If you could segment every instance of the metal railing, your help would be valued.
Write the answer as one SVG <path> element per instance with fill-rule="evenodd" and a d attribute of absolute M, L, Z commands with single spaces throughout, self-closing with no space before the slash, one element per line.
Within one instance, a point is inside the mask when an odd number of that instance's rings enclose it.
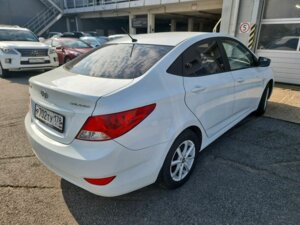
<path fill-rule="evenodd" d="M 61 1 L 59 0 L 39 0 L 45 5 L 46 9 L 42 11 L 28 21 L 27 22 L 27 23 L 23 26 L 28 28 L 32 31 L 38 35 L 40 35 L 43 33 L 52 25 L 63 16 L 63 9 L 55 3 L 61 3 Z"/>
<path fill-rule="evenodd" d="M 114 4 L 119 3 L 128 2 L 139 1 L 137 0 L 63 0 L 64 4 L 64 9 L 78 8 L 89 7 L 97 6 L 102 5 Z"/>

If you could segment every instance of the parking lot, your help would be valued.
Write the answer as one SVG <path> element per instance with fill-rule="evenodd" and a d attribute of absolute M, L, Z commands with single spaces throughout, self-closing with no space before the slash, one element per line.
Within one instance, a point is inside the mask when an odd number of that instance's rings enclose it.
<path fill-rule="evenodd" d="M 93 195 L 61 179 L 45 168 L 36 158 L 32 152 L 26 138 L 23 121 L 28 108 L 28 78 L 34 74 L 17 73 L 11 78 L 0 80 L 0 224 L 78 224 L 82 225 L 103 224 L 193 224 L 216 225 L 220 224 L 255 225 L 264 224 L 293 225 L 300 224 L 300 124 L 272 118 L 272 112 L 268 111 L 267 116 L 259 118 L 250 116 L 228 132 L 201 153 L 194 172 L 187 184 L 176 190 L 171 191 L 165 190 L 156 185 L 152 185 L 130 194 L 113 198 L 105 198 Z M 270 103 L 270 109 L 279 108 L 281 103 Z"/>

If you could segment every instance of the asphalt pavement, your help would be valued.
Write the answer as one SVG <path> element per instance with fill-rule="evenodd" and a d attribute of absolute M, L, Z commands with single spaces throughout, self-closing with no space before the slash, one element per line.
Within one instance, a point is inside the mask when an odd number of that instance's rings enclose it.
<path fill-rule="evenodd" d="M 103 198 L 89 193 L 58 177 L 44 167 L 36 158 L 32 152 L 26 138 L 23 121 L 28 108 L 28 78 L 34 74 L 17 73 L 11 78 L 0 80 L 0 224 L 6 225 L 25 224 L 68 224 L 90 225 L 97 224 L 112 225 L 151 224 L 155 225 L 190 224 L 217 225 L 221 224 L 240 225 L 300 225 L 300 128 L 299 124 L 271 118 L 250 116 L 220 138 L 201 153 L 197 161 L 197 165 L 188 183 L 181 188 L 171 191 L 163 189 L 157 185 L 152 185 L 132 193 L 114 198 Z"/>

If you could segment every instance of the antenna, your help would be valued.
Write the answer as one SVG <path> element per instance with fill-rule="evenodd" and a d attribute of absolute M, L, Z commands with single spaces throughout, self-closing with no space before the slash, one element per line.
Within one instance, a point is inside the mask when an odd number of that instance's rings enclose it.
<path fill-rule="evenodd" d="M 130 37 L 133 43 L 138 41 L 138 40 L 133 38 L 129 33 L 130 32 L 128 32 L 122 27 L 121 26 L 122 31 Z"/>

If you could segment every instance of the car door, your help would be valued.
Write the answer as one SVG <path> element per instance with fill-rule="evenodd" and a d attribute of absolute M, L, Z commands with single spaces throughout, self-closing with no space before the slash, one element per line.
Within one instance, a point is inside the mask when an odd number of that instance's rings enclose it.
<path fill-rule="evenodd" d="M 233 113 L 234 89 L 234 81 L 231 72 L 227 72 L 224 65 L 224 61 L 219 47 L 217 39 L 206 39 L 208 40 L 201 41 L 188 48 L 183 54 L 183 64 L 184 86 L 186 93 L 185 101 L 188 107 L 198 118 L 205 130 L 207 135 L 210 137 L 214 136 L 219 131 L 230 123 L 230 119 Z"/>
<path fill-rule="evenodd" d="M 257 66 L 256 58 L 244 45 L 239 42 L 231 38 L 221 39 L 221 44 L 224 49 L 227 60 L 234 79 L 235 87 L 235 95 L 234 112 L 237 117 L 255 110 L 257 106 L 263 90 L 263 77 L 259 70 Z"/>

